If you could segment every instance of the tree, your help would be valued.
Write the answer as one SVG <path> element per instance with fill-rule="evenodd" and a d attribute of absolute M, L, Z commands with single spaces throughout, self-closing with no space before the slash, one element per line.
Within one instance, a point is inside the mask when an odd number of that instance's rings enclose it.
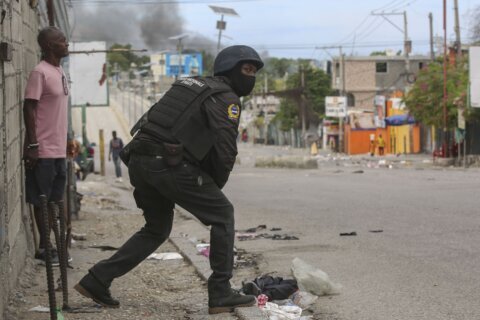
<path fill-rule="evenodd" d="M 471 32 L 472 42 L 476 44 L 480 44 L 480 5 L 478 5 L 474 10 L 472 16 L 473 25 L 471 29 Z"/>
<path fill-rule="evenodd" d="M 332 94 L 331 83 L 330 76 L 326 74 L 323 70 L 312 68 L 307 61 L 299 60 L 299 63 L 305 71 L 305 85 L 304 94 L 307 106 L 307 122 L 317 121 L 323 117 L 325 113 L 325 97 Z M 300 113 L 300 109 L 298 105 L 299 101 L 294 99 L 283 99 L 280 108 L 280 112 L 276 115 L 275 119 L 281 122 L 281 129 L 285 131 L 294 128 L 298 128 L 301 124 L 299 120 L 301 118 Z M 300 87 L 301 83 L 300 78 L 301 76 L 300 71 L 289 76 L 286 83 L 287 89 L 294 89 Z"/>
<path fill-rule="evenodd" d="M 107 55 L 107 60 L 110 66 L 110 71 L 112 71 L 112 67 L 116 64 L 120 70 L 125 71 L 129 70 L 132 63 L 134 63 L 138 66 L 141 66 L 151 61 L 150 60 L 149 56 L 140 56 L 131 51 L 120 51 L 118 52 L 109 52 Z M 125 49 L 129 50 L 132 49 L 132 45 L 128 44 L 124 45 L 114 43 L 109 49 Z"/>
<path fill-rule="evenodd" d="M 418 75 L 417 80 L 405 98 L 406 105 L 410 113 L 414 116 L 416 120 L 428 125 L 434 125 L 438 127 L 443 127 L 444 123 L 443 106 L 443 66 L 441 62 L 433 62 L 420 71 Z M 466 61 L 462 61 L 456 66 L 449 65 L 447 69 L 447 115 L 448 119 L 447 128 L 454 128 L 456 125 L 458 109 L 466 107 L 468 76 L 468 71 L 466 65 Z M 466 109 L 465 118 L 470 121 L 478 120 L 478 113 L 471 109 Z"/>

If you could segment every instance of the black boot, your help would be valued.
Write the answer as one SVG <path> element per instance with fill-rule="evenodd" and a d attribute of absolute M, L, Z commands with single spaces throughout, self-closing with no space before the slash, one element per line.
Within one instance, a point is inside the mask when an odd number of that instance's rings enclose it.
<path fill-rule="evenodd" d="M 256 304 L 256 300 L 255 296 L 251 295 L 242 295 L 230 289 L 228 294 L 224 296 L 214 297 L 209 297 L 209 314 L 215 314 L 228 312 L 232 312 L 235 308 L 240 307 L 248 307 L 252 306 Z"/>
<path fill-rule="evenodd" d="M 78 291 L 82 295 L 88 298 L 90 298 L 97 303 L 105 307 L 114 308 L 118 308 L 120 304 L 118 300 L 114 299 L 111 295 L 110 290 L 106 287 L 91 274 L 89 273 L 81 279 L 79 283 L 74 286 L 74 289 Z"/>

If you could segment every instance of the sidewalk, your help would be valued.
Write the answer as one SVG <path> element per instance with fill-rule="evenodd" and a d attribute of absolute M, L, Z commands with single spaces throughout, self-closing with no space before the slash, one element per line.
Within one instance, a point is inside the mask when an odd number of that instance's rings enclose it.
<path fill-rule="evenodd" d="M 120 300 L 122 306 L 118 309 L 110 309 L 100 308 L 90 300 L 78 294 L 73 287 L 94 263 L 113 254 L 114 250 L 103 251 L 91 246 L 109 246 L 117 248 L 127 240 L 129 236 L 141 228 L 144 221 L 135 205 L 128 182 L 121 183 L 113 182 L 113 178 L 108 178 L 92 175 L 87 180 L 78 184 L 78 189 L 84 196 L 79 220 L 73 221 L 73 231 L 77 234 L 86 234 L 86 241 L 76 241 L 72 246 L 70 253 L 73 258 L 73 269 L 69 269 L 69 302 L 71 307 L 82 308 L 83 313 L 64 313 L 65 319 L 117 319 L 121 320 L 144 319 L 210 319 L 214 320 L 247 319 L 263 319 L 258 308 L 239 308 L 235 314 L 208 315 L 206 283 L 205 279 L 210 273 L 208 259 L 197 253 L 191 238 L 208 240 L 209 231 L 188 215 L 177 214 L 171 239 L 163 244 L 156 252 L 181 252 L 185 259 L 167 261 L 147 260 L 123 277 L 114 281 L 111 289 L 112 295 Z M 37 264 L 37 260 L 29 262 L 24 275 L 17 288 L 16 292 L 11 298 L 5 320 L 32 320 L 49 319 L 49 313 L 30 312 L 29 309 L 38 306 L 48 306 L 48 299 L 46 282 L 45 267 Z M 236 277 L 234 282 L 251 273 L 256 270 L 235 270 Z M 58 291 L 57 298 L 57 305 L 61 305 L 62 295 Z M 59 269 L 55 268 L 55 279 L 59 278 Z"/>
<path fill-rule="evenodd" d="M 368 154 L 352 155 L 348 155 L 341 153 L 333 153 L 329 150 L 319 149 L 317 155 L 312 156 L 309 149 L 305 148 L 294 148 L 287 146 L 254 145 L 250 143 L 238 143 L 240 164 L 250 167 L 286 167 L 310 169 L 335 166 L 346 167 L 371 168 L 373 169 L 382 168 L 392 169 L 405 168 L 423 169 L 436 167 L 430 154 L 402 154 L 396 155 L 388 154 L 384 156 L 380 156 L 376 155 L 372 157 Z"/>

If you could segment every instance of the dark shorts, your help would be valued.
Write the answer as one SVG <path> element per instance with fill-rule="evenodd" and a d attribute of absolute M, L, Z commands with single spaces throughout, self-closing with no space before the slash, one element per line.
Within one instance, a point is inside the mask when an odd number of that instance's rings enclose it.
<path fill-rule="evenodd" d="M 40 200 L 39 196 L 43 194 L 46 195 L 49 201 L 58 201 L 63 200 L 66 181 L 66 158 L 60 158 L 54 159 L 48 158 L 43 159 L 38 159 L 37 163 L 33 169 L 26 169 L 26 201 L 36 206 L 40 206 Z"/>

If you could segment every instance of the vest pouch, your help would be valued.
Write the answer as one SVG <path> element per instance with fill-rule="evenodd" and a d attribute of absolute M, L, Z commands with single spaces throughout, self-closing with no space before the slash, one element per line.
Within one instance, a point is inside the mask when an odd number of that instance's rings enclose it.
<path fill-rule="evenodd" d="M 147 123 L 148 123 L 148 111 L 144 113 L 131 129 L 130 132 L 130 134 L 132 137 L 136 135 L 137 132 Z"/>
<path fill-rule="evenodd" d="M 171 144 L 163 142 L 164 150 L 164 162 L 170 167 L 174 167 L 178 165 L 182 162 L 183 158 L 183 145 L 181 144 Z"/>

